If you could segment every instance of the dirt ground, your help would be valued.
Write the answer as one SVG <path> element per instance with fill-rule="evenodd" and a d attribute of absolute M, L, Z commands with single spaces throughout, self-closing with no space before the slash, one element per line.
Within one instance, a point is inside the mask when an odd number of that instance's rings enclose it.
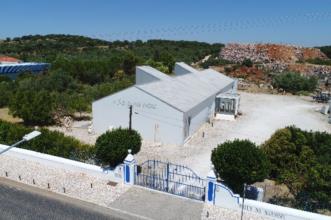
<path fill-rule="evenodd" d="M 153 146 L 153 144 L 145 143 L 141 150 L 136 157 L 139 163 L 149 159 L 158 159 L 188 166 L 202 177 L 206 176 L 209 172 L 211 163 L 210 161 L 211 151 L 220 143 L 238 138 L 239 139 L 248 139 L 258 144 L 260 144 L 267 140 L 276 130 L 290 125 L 294 125 L 305 130 L 324 131 L 331 132 L 331 125 L 328 123 L 327 116 L 318 112 L 322 105 L 312 102 L 310 97 L 287 96 L 263 94 L 241 93 L 241 100 L 240 111 L 244 114 L 233 121 L 215 121 L 212 128 L 211 124 L 206 124 L 194 135 L 190 141 L 182 146 L 169 145 L 161 146 Z M 201 138 L 204 131 L 205 137 Z"/>
<path fill-rule="evenodd" d="M 13 123 L 18 123 L 22 122 L 22 119 L 14 117 L 13 116 L 9 114 L 9 109 L 7 108 L 0 108 L 0 119 L 6 121 Z"/>
<path fill-rule="evenodd" d="M 323 131 L 331 132 L 331 124 L 328 124 L 328 117 L 318 112 L 323 104 L 314 103 L 310 97 L 289 96 L 240 92 L 241 98 L 240 110 L 243 114 L 234 121 L 214 121 L 213 126 L 207 123 L 201 127 L 199 131 L 183 146 L 169 145 L 163 145 L 159 146 L 152 143 L 144 142 L 140 152 L 135 156 L 138 162 L 141 163 L 148 159 L 158 159 L 188 166 L 202 177 L 206 176 L 210 169 L 211 164 L 210 159 L 212 149 L 220 143 L 238 138 L 239 139 L 248 139 L 258 144 L 260 144 L 267 140 L 276 130 L 286 126 L 293 125 L 306 130 Z M 88 133 L 87 130 L 90 121 L 77 121 L 74 122 L 72 131 L 67 131 L 63 128 L 59 127 L 50 127 L 51 130 L 58 130 L 68 135 L 73 136 L 86 143 L 94 144 L 98 135 Z M 203 139 L 202 136 L 203 131 L 205 135 Z"/>

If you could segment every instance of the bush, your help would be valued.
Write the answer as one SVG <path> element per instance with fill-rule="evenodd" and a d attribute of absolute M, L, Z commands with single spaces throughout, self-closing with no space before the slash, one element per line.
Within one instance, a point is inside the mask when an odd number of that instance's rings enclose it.
<path fill-rule="evenodd" d="M 132 149 L 132 154 L 136 154 L 140 151 L 141 143 L 141 136 L 137 131 L 133 130 L 119 128 L 111 131 L 108 131 L 102 135 L 97 139 L 95 147 L 96 153 L 96 158 L 102 165 L 107 166 L 114 167 L 123 162 L 128 153 L 128 149 Z"/>
<path fill-rule="evenodd" d="M 48 92 L 44 90 L 40 91 L 33 91 L 33 89 L 19 89 L 13 96 L 9 104 L 9 108 L 13 116 L 22 118 L 25 124 L 32 125 L 44 125 L 52 123 L 53 121 L 54 103 L 53 96 Z"/>
<path fill-rule="evenodd" d="M 295 94 L 301 91 L 305 91 L 312 92 L 316 89 L 318 81 L 316 77 L 308 77 L 302 76 L 298 73 L 290 72 L 286 72 L 288 73 L 283 73 L 275 76 L 273 80 L 273 85 L 277 88 L 281 88 L 288 92 L 294 93 Z"/>
<path fill-rule="evenodd" d="M 211 66 L 223 66 L 229 64 L 233 64 L 233 62 L 226 60 L 216 57 L 214 57 L 210 56 L 207 60 L 201 63 L 201 67 L 205 69 L 209 68 Z"/>
<path fill-rule="evenodd" d="M 92 150 L 91 146 L 81 143 L 77 140 L 71 137 L 68 137 L 61 133 L 56 131 L 50 131 L 46 129 L 40 129 L 42 134 L 38 137 L 26 143 L 21 144 L 18 147 L 52 155 L 66 158 L 81 161 L 86 161 L 92 157 Z M 19 125 L 13 124 L 6 122 L 0 120 L 0 143 L 3 144 L 9 145 L 13 144 L 22 139 L 25 134 L 30 133 L 33 129 Z"/>
<path fill-rule="evenodd" d="M 244 59 L 242 63 L 242 65 L 248 67 L 252 67 L 253 66 L 253 62 L 249 59 Z"/>
<path fill-rule="evenodd" d="M 294 207 L 311 211 L 315 211 L 319 209 L 331 209 L 331 204 L 330 200 L 331 196 L 331 147 L 331 134 L 320 132 L 304 131 L 295 127 L 286 127 L 275 132 L 269 140 L 262 145 L 262 149 L 266 154 L 271 163 L 271 168 L 270 177 L 281 183 L 285 183 L 295 197 Z"/>
<path fill-rule="evenodd" d="M 233 141 L 229 141 L 219 145 L 212 152 L 211 160 L 214 165 L 216 172 L 218 177 L 222 178 L 229 186 L 233 191 L 237 193 L 241 193 L 243 188 L 243 183 L 251 184 L 258 181 L 264 180 L 268 176 L 269 172 L 269 163 L 268 159 L 264 153 L 253 143 L 248 140 L 235 140 Z"/>
<path fill-rule="evenodd" d="M 13 84 L 12 82 L 0 81 L 0 108 L 3 107 L 8 106 L 13 90 Z"/>
<path fill-rule="evenodd" d="M 328 60 L 317 58 L 313 59 L 309 59 L 305 61 L 312 64 L 321 65 L 326 65 L 331 66 L 331 59 L 326 59 Z"/>

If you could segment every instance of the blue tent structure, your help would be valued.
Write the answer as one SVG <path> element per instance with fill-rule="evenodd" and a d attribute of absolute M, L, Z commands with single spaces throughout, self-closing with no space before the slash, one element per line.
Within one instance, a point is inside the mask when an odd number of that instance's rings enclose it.
<path fill-rule="evenodd" d="M 1 64 L 0 62 L 0 76 L 7 76 L 13 79 L 14 79 L 21 73 L 26 72 L 35 73 L 35 74 L 48 70 L 50 66 L 50 64 L 46 63 L 40 63 L 28 62 L 25 62 L 21 63 L 10 63 L 6 64 L 6 63 Z"/>

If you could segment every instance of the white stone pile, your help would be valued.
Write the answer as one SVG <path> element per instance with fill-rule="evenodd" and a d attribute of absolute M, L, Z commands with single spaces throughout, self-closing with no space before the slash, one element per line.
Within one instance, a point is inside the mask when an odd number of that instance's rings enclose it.
<path fill-rule="evenodd" d="M 245 59 L 249 59 L 253 61 L 254 63 L 259 62 L 270 62 L 268 55 L 266 50 L 258 50 L 255 44 L 227 44 L 221 51 L 220 56 L 221 58 L 238 63 L 242 63 Z"/>
<path fill-rule="evenodd" d="M 122 183 L 118 183 L 114 186 L 109 185 L 109 180 L 103 177 L 76 171 L 53 167 L 30 160 L 22 159 L 11 156 L 5 155 L 0 155 L 0 176 L 47 190 L 67 195 L 68 196 L 97 204 L 103 206 L 108 206 L 121 195 L 130 188 Z"/>

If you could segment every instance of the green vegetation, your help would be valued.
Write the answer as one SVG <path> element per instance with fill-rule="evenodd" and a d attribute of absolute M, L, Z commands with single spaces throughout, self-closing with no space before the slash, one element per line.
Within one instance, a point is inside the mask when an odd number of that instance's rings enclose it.
<path fill-rule="evenodd" d="M 66 158 L 81 161 L 85 161 L 92 157 L 91 146 L 81 143 L 77 140 L 73 138 L 65 136 L 62 133 L 54 131 L 50 131 L 46 129 L 41 129 L 42 135 L 36 138 L 29 142 L 21 144 L 19 147 L 22 148 L 52 155 Z M 22 139 L 23 136 L 33 130 L 32 128 L 28 128 L 21 125 L 13 124 L 6 122 L 0 120 L 0 143 L 3 144 L 10 145 Z"/>
<path fill-rule="evenodd" d="M 319 47 L 320 50 L 325 54 L 326 54 L 329 59 L 331 59 L 331 46 L 322 46 L 324 47 Z"/>
<path fill-rule="evenodd" d="M 294 198 L 290 197 L 276 197 L 272 198 L 271 202 L 276 204 L 317 212 L 331 211 L 331 134 L 324 132 L 320 132 L 304 131 L 298 128 L 291 126 L 277 131 L 263 144 L 259 147 L 247 140 L 236 140 L 223 143 L 213 150 L 211 158 L 216 170 L 217 176 L 223 179 L 235 193 L 241 193 L 243 188 L 244 183 L 250 184 L 268 178 L 280 183 L 286 184 Z"/>
<path fill-rule="evenodd" d="M 34 61 L 47 62 L 51 63 L 51 69 L 45 74 L 36 76 L 28 73 L 21 75 L 14 83 L 4 77 L 0 77 L 0 107 L 9 107 L 11 112 L 16 116 L 23 118 L 25 124 L 36 125 L 53 124 L 60 116 L 71 115 L 76 112 L 90 111 L 93 101 L 128 87 L 134 83 L 134 75 L 136 65 L 148 64 L 160 70 L 170 74 L 173 70 L 173 66 L 176 61 L 183 61 L 189 63 L 195 62 L 210 54 L 218 54 L 222 44 L 212 44 L 189 41 L 150 40 L 145 42 L 139 40 L 131 42 L 125 41 L 117 41 L 111 42 L 79 36 L 65 35 L 49 35 L 43 36 L 36 35 L 10 39 L 0 42 L 0 54 L 16 57 L 24 61 Z"/>
<path fill-rule="evenodd" d="M 303 76 L 298 73 L 290 72 L 285 72 L 287 73 L 282 73 L 274 76 L 273 79 L 273 85 L 274 87 L 283 89 L 288 92 L 294 93 L 295 94 L 299 92 L 304 91 L 312 92 L 316 89 L 318 81 L 316 77 L 307 77 Z"/>
<path fill-rule="evenodd" d="M 211 66 L 223 66 L 229 64 L 233 64 L 233 62 L 219 58 L 218 55 L 214 55 L 216 56 L 210 56 L 208 59 L 201 63 L 201 67 L 205 69 L 209 68 Z"/>
<path fill-rule="evenodd" d="M 218 177 L 222 178 L 229 187 L 236 193 L 242 193 L 244 183 L 250 184 L 254 183 L 258 181 L 262 181 L 268 176 L 269 172 L 269 163 L 268 159 L 264 153 L 253 143 L 247 140 L 235 140 L 233 141 L 229 141 L 219 145 L 212 152 L 211 160 L 214 165 Z"/>
<path fill-rule="evenodd" d="M 294 127 L 287 127 L 277 131 L 269 140 L 262 145 L 262 149 L 266 154 L 271 163 L 271 167 L 270 178 L 274 179 L 281 183 L 285 183 L 289 187 L 290 191 L 295 197 L 294 200 L 281 198 L 275 198 L 275 202 L 281 202 L 283 205 L 285 200 L 289 206 L 311 211 L 316 211 L 322 209 L 331 209 L 331 147 L 331 134 L 320 132 L 304 131 Z"/>
<path fill-rule="evenodd" d="M 305 61 L 312 64 L 322 65 L 326 65 L 331 66 L 331 59 L 326 59 L 328 60 L 318 58 L 314 59 L 309 59 Z"/>
<path fill-rule="evenodd" d="M 140 150 L 141 144 L 141 136 L 137 131 L 133 130 L 119 128 L 111 131 L 108 131 L 102 135 L 98 137 L 95 147 L 96 155 L 96 160 L 104 166 L 116 167 L 119 164 L 123 162 L 128 153 L 128 150 L 131 149 L 133 154 L 137 154 Z"/>
<path fill-rule="evenodd" d="M 253 65 L 253 61 L 252 63 L 251 59 L 244 59 L 242 63 L 242 65 L 248 67 L 252 67 Z"/>

